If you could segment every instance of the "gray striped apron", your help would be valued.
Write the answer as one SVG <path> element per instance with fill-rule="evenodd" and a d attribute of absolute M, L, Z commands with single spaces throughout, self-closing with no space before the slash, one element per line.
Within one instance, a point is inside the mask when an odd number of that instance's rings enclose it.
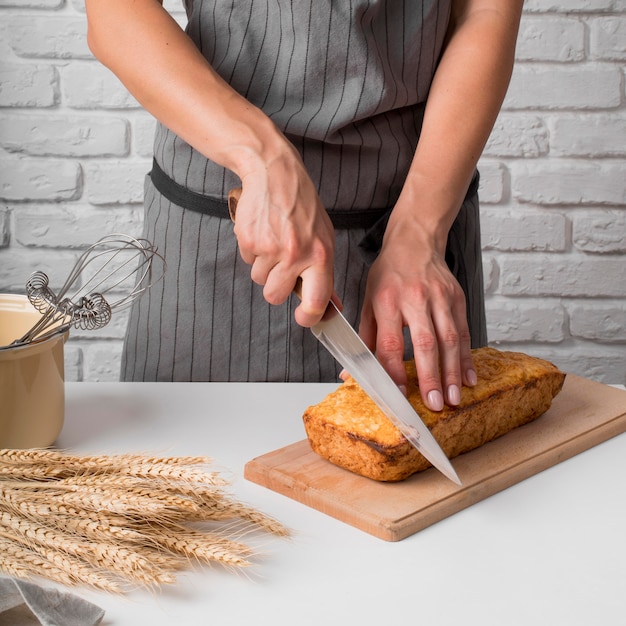
<path fill-rule="evenodd" d="M 400 194 L 419 136 L 425 102 L 444 40 L 451 0 L 249 0 L 187 0 L 188 33 L 216 71 L 247 99 L 264 110 L 299 151 L 336 228 L 335 287 L 344 304 L 344 315 L 357 328 L 369 268 L 379 249 L 388 213 Z M 158 126 L 155 141 L 155 167 L 146 179 L 144 236 L 155 243 L 168 262 L 167 274 L 132 308 L 123 349 L 121 379 L 135 381 L 335 381 L 341 368 L 311 334 L 294 322 L 295 296 L 281 306 L 271 306 L 262 298 L 262 288 L 251 281 L 249 268 L 240 258 L 225 202 L 229 190 L 241 184 L 233 173 L 210 161 L 163 126 Z M 486 338 L 476 176 L 449 234 L 446 260 L 465 292 L 473 347 L 486 344 Z"/>

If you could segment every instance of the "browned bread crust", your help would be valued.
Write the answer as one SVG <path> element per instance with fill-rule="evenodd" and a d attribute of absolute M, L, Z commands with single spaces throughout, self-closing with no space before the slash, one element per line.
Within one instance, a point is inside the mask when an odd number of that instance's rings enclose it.
<path fill-rule="evenodd" d="M 473 355 L 478 381 L 476 387 L 463 387 L 459 407 L 446 407 L 440 412 L 432 412 L 422 402 L 417 384 L 415 366 L 413 360 L 406 363 L 409 382 L 408 399 L 450 459 L 477 447 L 539 417 L 550 407 L 552 400 L 562 388 L 566 375 L 550 362 L 521 353 L 500 351 L 488 347 L 474 350 Z M 319 404 L 309 407 L 302 416 L 311 449 L 334 464 L 361 475 L 380 481 L 398 481 L 429 467 L 430 463 L 409 443 L 353 379 L 349 378 Z"/>

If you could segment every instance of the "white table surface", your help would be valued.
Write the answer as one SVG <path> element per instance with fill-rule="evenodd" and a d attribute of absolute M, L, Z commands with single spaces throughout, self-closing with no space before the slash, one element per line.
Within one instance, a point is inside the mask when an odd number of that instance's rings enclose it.
<path fill-rule="evenodd" d="M 621 435 L 464 510 L 400 542 L 388 543 L 242 478 L 246 461 L 306 437 L 300 416 L 306 407 L 321 400 L 336 384 L 147 383 L 67 383 L 66 388 L 66 422 L 56 445 L 74 452 L 108 454 L 134 452 L 167 455 L 209 455 L 231 480 L 233 496 L 276 517 L 294 531 L 292 539 L 263 538 L 264 558 L 245 576 L 212 566 L 180 575 L 178 582 L 157 592 L 134 591 L 123 597 L 79 589 L 76 593 L 106 609 L 103 626 L 186 626 L 264 624 L 278 626 L 394 624 L 512 626 L 603 626 L 626 623 L 626 435 Z"/>

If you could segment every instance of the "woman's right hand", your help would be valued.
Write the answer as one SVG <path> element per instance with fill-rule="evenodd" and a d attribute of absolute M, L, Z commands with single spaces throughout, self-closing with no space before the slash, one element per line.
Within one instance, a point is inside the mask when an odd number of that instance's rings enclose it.
<path fill-rule="evenodd" d="M 320 320 L 333 293 L 334 228 L 295 149 L 289 146 L 286 151 L 273 158 L 261 168 L 253 169 L 242 176 L 243 190 L 237 206 L 235 233 L 243 260 L 251 266 L 251 279 L 264 287 L 264 297 L 270 304 L 279 304 L 286 300 L 295 286 L 298 277 L 302 277 L 301 302 L 295 312 L 296 321 L 303 326 L 311 326 Z"/>

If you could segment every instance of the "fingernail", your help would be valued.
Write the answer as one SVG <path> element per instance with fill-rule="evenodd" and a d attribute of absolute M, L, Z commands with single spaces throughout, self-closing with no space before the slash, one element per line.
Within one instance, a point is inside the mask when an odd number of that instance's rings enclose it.
<path fill-rule="evenodd" d="M 461 397 L 460 388 L 456 385 L 453 384 L 448 387 L 447 391 L 448 399 L 448 403 L 452 405 L 456 405 L 460 404 Z"/>
<path fill-rule="evenodd" d="M 433 390 L 428 393 L 427 399 L 428 399 L 429 408 L 434 411 L 442 411 L 444 403 L 442 394 L 437 390 Z"/>
<path fill-rule="evenodd" d="M 407 387 L 404 385 L 398 385 L 399 388 L 406 397 L 407 395 Z"/>
<path fill-rule="evenodd" d="M 466 377 L 469 385 L 474 387 L 477 383 L 477 375 L 475 371 L 476 370 L 470 369 L 466 371 Z"/>

